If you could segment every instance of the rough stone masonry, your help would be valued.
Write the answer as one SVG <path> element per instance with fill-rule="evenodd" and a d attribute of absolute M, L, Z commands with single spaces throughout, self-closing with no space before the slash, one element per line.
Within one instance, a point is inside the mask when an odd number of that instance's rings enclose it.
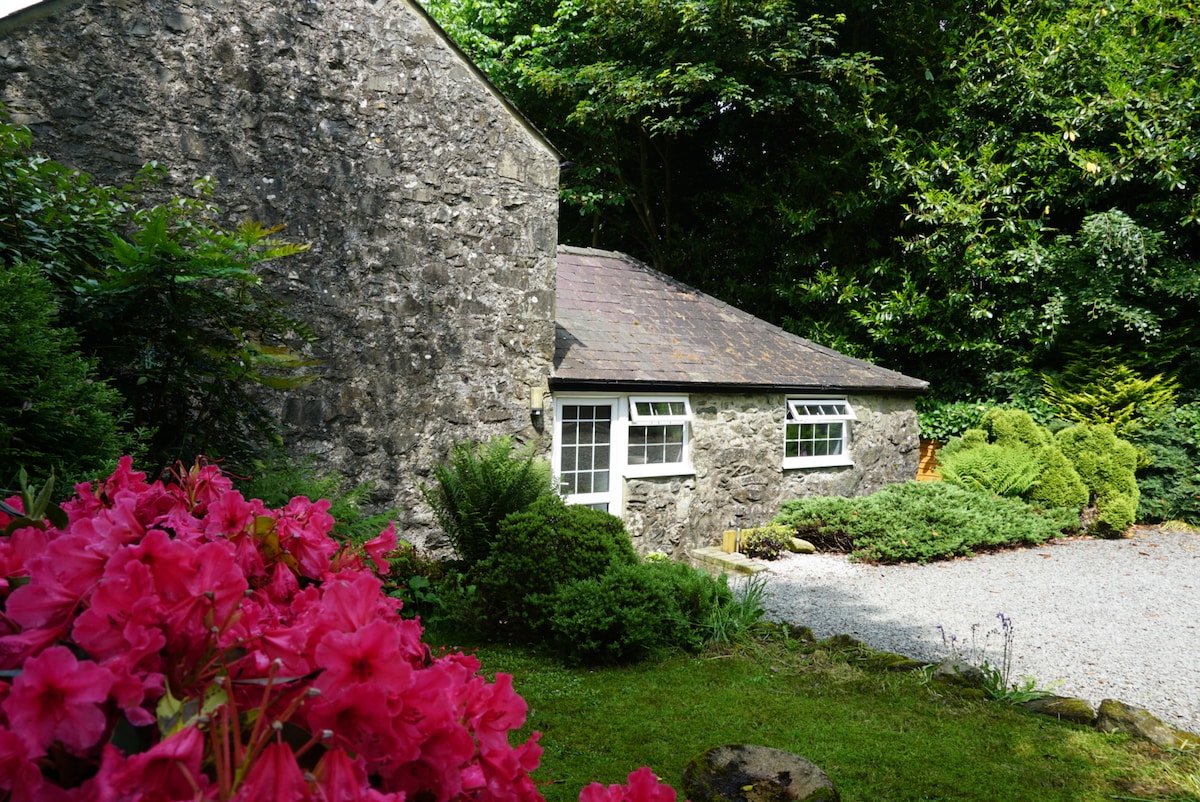
<path fill-rule="evenodd" d="M 202 175 L 215 178 L 214 202 L 235 222 L 248 218 L 283 227 L 281 237 L 313 243 L 310 253 L 276 262 L 269 283 L 317 333 L 322 380 L 277 400 L 293 451 L 320 456 L 321 466 L 376 485 L 376 501 L 405 508 L 409 534 L 429 522 L 420 515 L 418 483 L 454 441 L 506 433 L 533 439 L 528 410 L 530 387 L 545 384 L 553 355 L 557 155 L 445 38 L 419 7 L 404 0 L 114 0 L 51 0 L 0 22 L 0 96 L 14 121 L 31 127 L 39 152 L 110 182 L 125 183 L 141 165 L 154 160 L 169 168 L 168 190 L 183 193 Z"/>

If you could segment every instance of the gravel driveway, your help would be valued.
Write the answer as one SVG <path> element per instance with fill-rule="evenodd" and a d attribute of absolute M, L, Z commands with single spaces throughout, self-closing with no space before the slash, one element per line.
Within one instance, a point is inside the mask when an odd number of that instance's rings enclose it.
<path fill-rule="evenodd" d="M 934 662 L 949 654 L 942 635 L 953 636 L 969 651 L 973 640 L 979 658 L 998 666 L 1003 646 L 998 612 L 1012 620 L 1013 675 L 1036 677 L 1039 687 L 1098 703 L 1107 697 L 1145 708 L 1166 722 L 1200 734 L 1200 533 L 1140 529 L 1124 540 L 1059 540 L 1040 547 L 980 555 L 974 558 L 918 565 L 877 566 L 856 564 L 836 555 L 789 555 L 768 565 L 767 605 L 770 617 L 809 627 L 819 639 L 844 632 L 878 649 Z"/>

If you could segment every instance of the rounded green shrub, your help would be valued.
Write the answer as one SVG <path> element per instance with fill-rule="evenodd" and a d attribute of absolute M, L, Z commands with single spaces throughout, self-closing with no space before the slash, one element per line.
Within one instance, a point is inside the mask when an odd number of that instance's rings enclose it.
<path fill-rule="evenodd" d="M 771 526 L 766 526 L 742 531 L 740 552 L 753 559 L 776 560 L 789 550 L 791 534 L 785 527 Z"/>
<path fill-rule="evenodd" d="M 568 505 L 558 496 L 545 496 L 535 501 L 523 510 L 509 514 L 500 523 L 489 555 L 477 564 L 475 574 L 487 617 L 494 626 L 514 634 L 526 636 L 544 631 L 549 620 L 553 598 L 560 588 L 582 579 L 602 576 L 614 563 L 629 565 L 637 562 L 637 557 L 622 521 L 609 513 L 580 505 Z"/>
<path fill-rule="evenodd" d="M 1086 485 L 1072 462 L 1053 441 L 1046 445 L 1039 453 L 1038 457 L 1042 465 L 1042 471 L 1036 483 L 1026 498 L 1032 503 L 1049 508 L 1069 508 L 1080 510 L 1087 504 L 1089 496 Z"/>
<path fill-rule="evenodd" d="M 988 434 L 988 441 L 1001 446 L 1035 448 L 1044 446 L 1051 442 L 1052 437 L 1049 431 L 1038 424 L 1028 412 L 1020 409 L 994 407 L 984 414 L 981 426 Z"/>
<path fill-rule="evenodd" d="M 705 572 L 677 563 L 653 561 L 633 564 L 614 564 L 602 575 L 573 582 L 561 588 L 555 596 L 550 622 L 551 640 L 568 662 L 599 663 L 632 662 L 667 648 L 680 648 L 696 652 L 711 639 L 711 621 L 717 608 L 732 603 L 733 595 L 724 579 L 715 579 Z"/>
<path fill-rule="evenodd" d="M 1137 452 L 1132 444 L 1117 437 L 1111 426 L 1100 424 L 1081 424 L 1060 431 L 1056 436 L 1060 448 L 1071 461 L 1088 488 L 1095 508 L 1095 517 L 1089 529 L 1106 536 L 1118 536 L 1135 521 L 1140 492 L 1136 480 Z"/>
<path fill-rule="evenodd" d="M 598 577 L 579 580 L 565 586 L 554 596 L 550 624 L 550 638 L 568 663 L 614 663 L 640 660 L 676 641 L 682 617 L 670 584 L 649 564 L 615 565 Z"/>

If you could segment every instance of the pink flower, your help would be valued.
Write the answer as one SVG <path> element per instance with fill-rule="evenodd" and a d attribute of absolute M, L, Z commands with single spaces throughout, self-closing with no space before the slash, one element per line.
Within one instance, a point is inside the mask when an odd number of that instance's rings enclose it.
<path fill-rule="evenodd" d="M 405 796 L 402 792 L 390 793 L 382 793 L 371 788 L 367 775 L 364 759 L 360 758 L 351 759 L 343 749 L 333 749 L 325 753 L 313 772 L 318 792 L 318 798 L 325 802 L 404 802 Z"/>
<path fill-rule="evenodd" d="M 6 578 L 16 576 L 28 575 L 27 561 L 47 548 L 49 538 L 47 532 L 42 528 L 30 526 L 15 530 L 9 537 L 0 539 L 0 577 Z M 0 531 L 7 525 L 8 516 L 0 511 Z"/>
<path fill-rule="evenodd" d="M 182 802 L 204 798 L 203 794 L 211 785 L 202 771 L 205 740 L 203 735 L 196 727 L 187 727 L 159 742 L 146 751 L 126 758 L 112 745 L 106 745 L 102 757 L 100 770 L 95 777 L 80 789 L 87 799 L 99 802 Z"/>
<path fill-rule="evenodd" d="M 97 488 L 80 484 L 77 498 L 66 503 L 68 527 L 24 530 L 0 541 L 0 574 L 29 577 L 28 583 L 11 591 L 0 582 L 0 668 L 17 669 L 11 682 L 0 681 L 0 800 L 7 802 L 168 802 L 214 799 L 220 792 L 236 800 L 363 802 L 542 802 L 530 775 L 541 757 L 535 736 L 514 749 L 507 738 L 525 719 L 526 707 L 505 674 L 489 684 L 474 656 L 452 653 L 434 659 L 418 621 L 401 619 L 399 601 L 386 595 L 379 577 L 397 540 L 394 525 L 365 545 L 345 547 L 333 538 L 329 502 L 296 498 L 278 512 L 240 496 L 214 465 L 175 473 L 178 484 L 149 483 L 124 458 L 115 473 Z M 305 730 L 324 744 L 311 774 L 302 774 L 292 745 L 276 742 L 256 751 L 273 732 L 256 724 L 277 719 L 293 733 Z M 168 689 L 185 706 L 180 732 L 160 738 L 155 705 Z M 150 741 L 147 750 L 126 756 L 108 737 L 117 724 L 140 727 Z M 674 802 L 652 794 L 640 802 Z M 46 767 L 48 753 L 64 771 Z"/>
<path fill-rule="evenodd" d="M 70 750 L 78 754 L 94 746 L 107 729 L 107 718 L 99 706 L 108 698 L 113 679 L 109 671 L 89 661 L 81 662 L 64 646 L 52 646 L 38 656 L 25 661 L 23 672 L 14 678 L 10 694 L 0 706 L 7 715 L 12 729 L 24 738 L 32 751 L 40 756 L 53 741 L 60 741 Z"/>
<path fill-rule="evenodd" d="M 324 499 L 313 502 L 304 497 L 295 497 L 280 511 L 275 526 L 281 548 L 296 559 L 302 574 L 312 578 L 319 578 L 329 571 L 331 558 L 338 549 L 338 543 L 329 536 L 334 524 L 334 518 L 328 513 L 331 503 Z"/>
<path fill-rule="evenodd" d="M 382 620 L 375 620 L 351 633 L 329 632 L 318 645 L 315 654 L 317 667 L 326 669 L 316 682 L 316 687 L 326 694 L 356 684 L 371 683 L 381 696 L 401 693 L 412 684 L 413 667 L 404 660 L 399 637 L 393 625 Z"/>
<path fill-rule="evenodd" d="M 374 564 L 378 573 L 385 576 L 390 572 L 390 563 L 387 558 L 388 554 L 396 549 L 398 540 L 394 522 L 390 522 L 379 536 L 363 544 L 363 549 Z"/>
<path fill-rule="evenodd" d="M 488 684 L 480 677 L 475 677 L 471 683 L 467 711 L 469 722 L 483 748 L 487 749 L 506 748 L 508 732 L 523 727 L 528 708 L 524 699 L 514 692 L 511 675 L 497 673 L 494 683 Z"/>
<path fill-rule="evenodd" d="M 642 767 L 628 775 L 628 785 L 610 785 L 606 787 L 597 782 L 584 787 L 579 796 L 579 802 L 675 802 L 676 792 L 668 785 L 659 783 L 657 776 L 647 767 Z"/>
<path fill-rule="evenodd" d="M 312 802 L 314 799 L 299 767 L 293 750 L 285 744 L 276 742 L 268 745 L 255 761 L 246 778 L 234 797 L 237 802 Z"/>
<path fill-rule="evenodd" d="M 39 798 L 41 789 L 45 783 L 38 765 L 25 739 L 14 733 L 0 728 L 0 792 L 8 791 L 11 797 L 0 793 L 0 798 L 11 799 L 12 802 L 30 802 Z"/>

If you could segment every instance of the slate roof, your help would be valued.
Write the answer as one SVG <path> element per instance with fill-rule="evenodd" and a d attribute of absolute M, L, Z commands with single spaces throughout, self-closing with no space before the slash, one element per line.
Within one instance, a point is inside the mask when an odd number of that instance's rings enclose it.
<path fill-rule="evenodd" d="M 658 272 L 622 253 L 560 246 L 557 256 L 556 348 L 552 389 L 604 389 L 635 388 L 684 391 L 753 389 L 793 392 L 851 392 L 922 393 L 928 383 L 849 357 L 792 334 Z"/>

